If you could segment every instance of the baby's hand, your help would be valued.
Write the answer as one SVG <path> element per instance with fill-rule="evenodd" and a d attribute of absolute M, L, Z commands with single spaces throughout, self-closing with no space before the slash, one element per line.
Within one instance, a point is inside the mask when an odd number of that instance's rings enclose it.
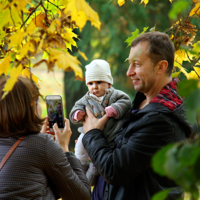
<path fill-rule="evenodd" d="M 74 120 L 77 121 L 82 120 L 85 115 L 85 112 L 80 110 L 79 110 L 75 112 L 74 116 Z"/>
<path fill-rule="evenodd" d="M 113 106 L 109 106 L 105 108 L 106 114 L 108 117 L 118 117 L 118 113 L 115 108 L 111 107 Z"/>

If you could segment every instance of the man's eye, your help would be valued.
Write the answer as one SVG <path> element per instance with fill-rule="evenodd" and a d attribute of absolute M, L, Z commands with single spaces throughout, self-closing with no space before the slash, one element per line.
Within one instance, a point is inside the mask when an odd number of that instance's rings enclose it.
<path fill-rule="evenodd" d="M 103 82 L 99 81 L 96 83 L 100 84 Z"/>
<path fill-rule="evenodd" d="M 135 63 L 135 66 L 137 67 L 141 66 L 137 63 Z"/>
<path fill-rule="evenodd" d="M 94 84 L 90 82 L 91 83 L 87 83 L 90 85 Z"/>

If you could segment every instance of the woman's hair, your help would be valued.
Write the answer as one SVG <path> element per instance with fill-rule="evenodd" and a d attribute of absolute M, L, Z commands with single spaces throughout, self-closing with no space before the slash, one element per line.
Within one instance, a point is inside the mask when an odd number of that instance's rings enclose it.
<path fill-rule="evenodd" d="M 8 78 L 4 77 L 0 79 L 0 137 L 7 137 L 17 135 L 26 135 L 35 133 L 39 133 L 41 129 L 41 126 L 45 120 L 38 117 L 36 112 L 37 108 L 35 103 L 37 99 L 39 94 L 38 89 L 34 82 L 27 78 L 23 77 L 18 77 L 17 81 L 14 86 L 12 90 L 2 99 L 4 93 L 3 89 Z"/>

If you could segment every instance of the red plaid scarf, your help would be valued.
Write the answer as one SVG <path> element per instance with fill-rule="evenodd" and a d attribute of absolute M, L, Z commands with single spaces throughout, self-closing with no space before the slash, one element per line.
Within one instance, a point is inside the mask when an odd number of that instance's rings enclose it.
<path fill-rule="evenodd" d="M 150 103 L 154 103 L 154 102 L 162 104 L 167 107 L 172 111 L 179 107 L 183 102 L 183 99 L 178 95 L 177 90 L 177 84 L 179 81 L 179 79 L 177 78 L 175 78 L 163 88 L 162 89 L 159 94 L 150 101 Z"/>

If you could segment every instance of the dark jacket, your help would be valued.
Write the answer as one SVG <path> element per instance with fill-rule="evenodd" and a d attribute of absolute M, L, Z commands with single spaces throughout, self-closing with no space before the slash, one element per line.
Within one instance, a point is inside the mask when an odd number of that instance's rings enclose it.
<path fill-rule="evenodd" d="M 132 109 L 138 108 L 138 105 L 146 98 L 143 94 L 138 92 L 135 99 L 131 110 L 126 115 L 121 129 L 116 136 L 115 145 L 113 149 L 109 146 L 100 130 L 94 129 L 88 132 L 83 138 L 83 144 L 96 168 L 107 183 L 104 190 L 104 200 L 150 200 L 153 195 L 159 191 L 169 188 L 174 187 L 174 192 L 170 193 L 168 199 L 174 199 L 181 196 L 182 193 L 176 185 L 165 177 L 161 177 L 153 172 L 151 165 L 151 159 L 155 152 L 157 151 L 167 144 L 186 139 L 192 131 L 190 126 L 185 118 L 183 104 L 176 109 L 172 111 L 166 106 L 160 103 L 155 102 L 149 104 L 142 109 L 135 113 L 132 113 Z"/>
<path fill-rule="evenodd" d="M 64 200 L 69 199 L 80 200 L 90 200 L 90 186 L 82 169 L 80 161 L 76 158 L 72 152 L 68 152 L 64 153 L 60 146 L 55 142 L 50 135 L 38 133 L 26 136 L 24 140 L 19 145 L 4 165 L 0 172 L 0 200 L 12 199 L 27 200 L 25 199 L 50 200 L 54 200 L 60 197 Z M 6 154 L 15 142 L 16 142 L 17 138 L 11 137 L 6 138 L 0 138 L 0 162 Z"/>

